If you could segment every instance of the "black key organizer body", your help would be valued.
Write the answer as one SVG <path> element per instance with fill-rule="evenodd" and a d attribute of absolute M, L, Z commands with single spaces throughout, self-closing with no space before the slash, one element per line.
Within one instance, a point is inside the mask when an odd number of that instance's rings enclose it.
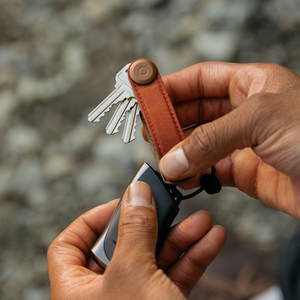
<path fill-rule="evenodd" d="M 214 194 L 219 192 L 221 188 L 221 183 L 214 175 L 214 168 L 212 168 L 212 173 L 203 175 L 200 181 L 201 187 L 200 189 L 190 195 L 184 196 L 177 189 L 175 185 L 166 184 L 159 173 L 151 168 L 147 163 L 144 163 L 136 174 L 131 182 L 141 181 L 147 183 L 152 190 L 156 205 L 158 218 L 158 236 L 156 252 L 159 250 L 173 222 L 179 211 L 179 205 L 182 200 L 185 200 L 195 196 L 204 190 L 209 194 Z M 91 250 L 94 259 L 97 264 L 104 268 L 108 265 L 113 255 L 116 245 L 118 237 L 118 229 L 122 200 L 121 198 L 116 209 L 106 228 Z"/>

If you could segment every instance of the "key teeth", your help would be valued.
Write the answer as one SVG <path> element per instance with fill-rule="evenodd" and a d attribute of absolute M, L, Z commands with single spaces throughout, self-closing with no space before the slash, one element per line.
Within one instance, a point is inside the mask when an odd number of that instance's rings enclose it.
<path fill-rule="evenodd" d="M 124 140 L 122 136 L 122 139 L 126 144 L 135 139 L 134 134 L 136 131 L 134 127 L 137 125 L 136 118 L 138 116 L 133 116 L 139 110 L 136 99 L 131 87 L 128 77 L 127 73 L 128 69 L 131 64 L 129 62 L 122 70 L 118 72 L 115 78 L 116 79 L 115 90 L 110 93 L 94 110 L 89 113 L 88 117 L 88 121 L 92 123 L 99 123 L 102 117 L 111 109 L 113 105 L 119 103 L 119 107 L 118 107 L 110 121 L 106 127 L 106 133 L 111 135 L 119 132 L 119 128 L 124 120 L 126 113 L 128 117 L 129 111 L 133 111 L 132 112 L 130 120 L 131 120 L 131 124 L 127 124 L 127 126 L 130 130 L 129 132 L 130 136 L 126 135 L 123 131 L 123 136 L 126 136 L 126 142 Z M 122 107 L 124 112 L 125 113 L 121 114 L 118 112 L 122 112 Z M 128 108 L 126 104 L 128 100 Z M 122 102 L 126 106 L 122 106 Z M 136 117 L 133 120 L 132 117 Z M 126 118 L 126 123 L 128 123 L 127 120 Z"/>
<path fill-rule="evenodd" d="M 118 103 L 124 99 L 126 99 L 128 95 L 127 96 L 127 92 L 123 90 L 121 93 L 118 91 L 122 90 L 122 86 L 121 85 L 117 88 L 100 103 L 94 110 L 90 112 L 88 116 L 88 120 L 91 122 L 99 123 L 101 118 L 111 109 L 113 105 Z M 108 104 L 108 106 L 104 107 L 104 109 L 101 107 L 106 105 Z M 114 96 L 113 100 L 110 99 Z"/>
<path fill-rule="evenodd" d="M 108 107 L 99 115 L 97 117 L 93 119 L 91 117 L 87 119 L 91 122 L 94 123 L 99 123 L 102 117 L 104 117 L 105 114 L 110 111 L 110 110 L 115 103 L 112 104 Z M 92 112 L 91 115 L 92 117 Z"/>
<path fill-rule="evenodd" d="M 115 127 L 115 129 L 111 132 L 108 131 L 109 127 L 108 129 L 108 125 L 106 128 L 106 132 L 108 135 L 112 135 L 117 133 L 119 132 L 119 128 L 122 124 L 122 123 L 125 118 L 124 114 L 118 123 Z"/>
<path fill-rule="evenodd" d="M 109 134 L 114 134 L 120 131 L 118 130 L 126 116 L 127 112 L 131 110 L 137 103 L 136 99 L 134 98 L 129 98 L 131 99 L 126 99 L 120 103 L 118 107 L 115 111 L 106 128 L 106 133 Z"/>
<path fill-rule="evenodd" d="M 131 138 L 130 141 L 133 141 L 135 138 L 136 129 L 137 125 L 137 118 L 138 114 L 135 115 L 135 120 L 133 125 Z"/>
<path fill-rule="evenodd" d="M 127 144 L 133 141 L 134 139 L 135 141 L 135 137 L 137 122 L 135 122 L 134 127 L 133 127 L 131 135 L 129 139 L 127 140 L 126 141 L 124 136 L 124 138 L 122 137 L 123 142 L 126 144 Z"/>
<path fill-rule="evenodd" d="M 140 111 L 140 109 L 137 103 L 136 104 L 128 113 L 125 126 L 124 129 L 122 139 L 125 144 L 127 144 L 135 139 L 136 128 L 137 124 L 137 116 L 139 115 Z M 132 124 L 129 129 L 130 129 L 130 135 L 127 134 L 128 130 L 128 122 L 130 125 L 130 123 Z M 131 114 L 134 114 L 133 118 L 133 122 L 130 122 L 130 117 L 132 117 Z"/>
<path fill-rule="evenodd" d="M 92 123 L 99 123 L 101 118 L 105 115 L 103 114 L 101 114 L 101 115 L 95 118 L 91 117 L 93 116 L 89 117 L 88 116 L 88 121 Z"/>
<path fill-rule="evenodd" d="M 125 114 L 123 114 L 120 120 L 116 126 L 116 127 L 112 134 L 118 133 L 119 132 L 119 128 L 122 124 L 122 122 L 123 122 L 125 118 Z"/>

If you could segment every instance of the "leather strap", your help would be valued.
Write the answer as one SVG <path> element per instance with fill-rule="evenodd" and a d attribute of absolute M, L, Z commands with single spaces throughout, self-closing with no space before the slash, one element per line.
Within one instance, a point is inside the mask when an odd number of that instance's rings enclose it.
<path fill-rule="evenodd" d="M 178 143 L 184 140 L 184 135 L 171 101 L 167 93 L 156 65 L 151 61 L 147 59 L 141 59 L 133 62 L 128 69 L 128 75 L 130 83 L 139 105 L 142 114 L 141 118 L 153 153 L 157 164 L 159 164 L 159 160 L 174 146 Z M 156 70 L 156 76 L 150 78 L 151 82 L 141 84 L 136 82 L 137 80 L 134 72 L 137 64 L 143 65 L 143 61 L 145 64 L 140 68 L 150 68 L 147 66 L 152 65 Z"/>

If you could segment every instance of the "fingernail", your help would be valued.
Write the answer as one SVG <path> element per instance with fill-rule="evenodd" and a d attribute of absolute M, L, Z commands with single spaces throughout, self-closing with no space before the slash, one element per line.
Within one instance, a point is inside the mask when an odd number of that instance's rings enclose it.
<path fill-rule="evenodd" d="M 160 169 L 161 171 L 167 178 L 172 177 L 178 177 L 182 175 L 188 171 L 189 169 L 189 165 L 186 157 L 184 151 L 180 148 L 176 149 L 176 150 L 169 153 L 164 157 L 162 159 L 160 163 Z"/>
<path fill-rule="evenodd" d="M 151 206 L 153 203 L 153 196 L 152 192 L 150 188 L 146 183 L 142 182 L 135 182 L 130 185 L 129 190 L 129 196 L 127 200 L 127 205 L 132 206 Z"/>
<path fill-rule="evenodd" d="M 213 229 L 216 228 L 220 228 L 225 230 L 225 227 L 224 227 L 220 225 L 215 225 L 214 224 Z"/>
<path fill-rule="evenodd" d="M 199 211 L 202 212 L 201 213 L 201 215 L 198 210 L 198 212 L 196 212 L 189 217 L 189 219 L 193 221 L 193 222 L 197 222 L 198 220 L 203 219 L 204 215 L 203 217 L 203 213 L 206 213 L 210 218 L 210 213 L 204 210 Z"/>

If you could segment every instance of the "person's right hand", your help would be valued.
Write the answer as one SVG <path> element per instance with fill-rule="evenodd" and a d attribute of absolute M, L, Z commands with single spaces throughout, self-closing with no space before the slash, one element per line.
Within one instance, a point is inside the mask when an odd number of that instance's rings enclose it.
<path fill-rule="evenodd" d="M 48 263 L 51 288 L 51 300 L 130 300 L 134 299 L 153 300 L 186 300 L 208 265 L 212 262 L 224 245 L 226 240 L 226 234 L 224 228 L 217 226 L 212 227 L 212 219 L 208 212 L 200 211 L 171 228 L 156 258 L 156 245 L 158 230 L 158 224 L 155 200 L 149 186 L 143 182 L 134 182 L 127 189 L 122 199 L 121 213 L 119 223 L 118 239 L 113 256 L 105 271 L 90 258 L 90 250 L 99 236 L 103 231 L 117 204 L 115 201 L 97 207 L 79 217 L 52 242 L 48 250 Z"/>
<path fill-rule="evenodd" d="M 276 64 L 237 64 L 210 62 L 198 64 L 162 78 L 172 101 L 182 127 L 186 127 L 194 124 L 201 125 L 186 131 L 187 138 L 162 158 L 159 168 L 166 178 L 172 180 L 178 180 L 196 175 L 199 181 L 199 175 L 212 166 L 216 164 L 216 175 L 224 185 L 237 187 L 252 197 L 259 199 L 265 203 L 300 219 L 300 77 L 290 70 Z M 197 181 L 193 180 L 183 186 L 190 189 Z"/>

